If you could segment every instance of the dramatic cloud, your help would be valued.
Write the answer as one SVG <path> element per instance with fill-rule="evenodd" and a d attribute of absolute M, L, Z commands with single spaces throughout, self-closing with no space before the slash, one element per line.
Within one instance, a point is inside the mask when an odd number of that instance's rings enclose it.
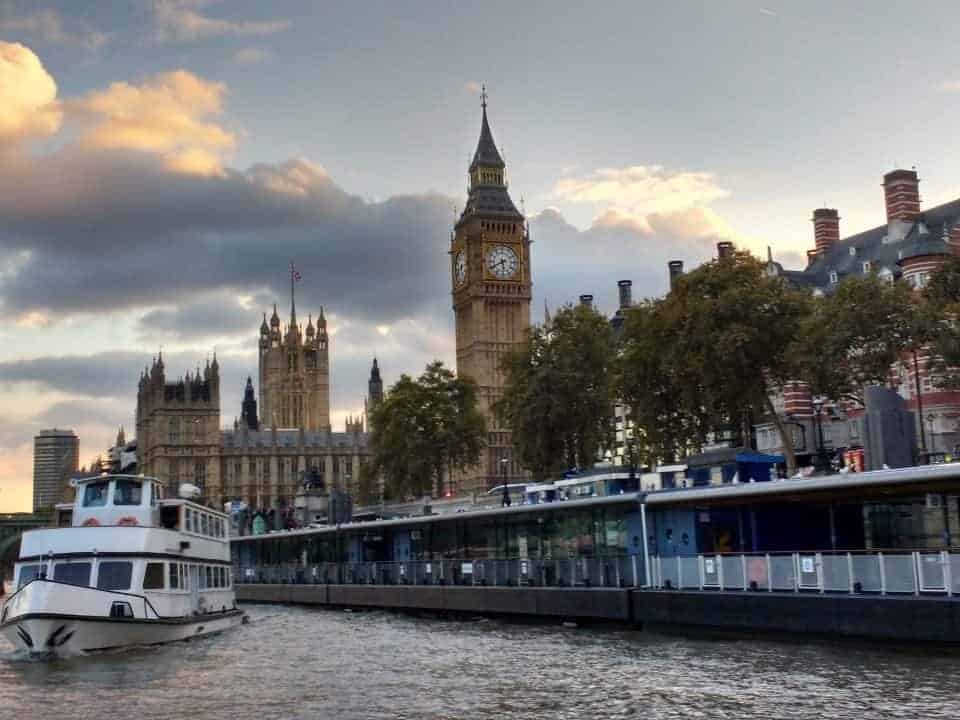
<path fill-rule="evenodd" d="M 250 65 L 266 63 L 272 58 L 271 53 L 265 50 L 257 48 L 245 48 L 236 52 L 233 57 L 235 62 L 242 65 Z"/>
<path fill-rule="evenodd" d="M 15 140 L 32 136 L 50 135 L 59 129 L 63 115 L 57 103 L 57 85 L 33 51 L 19 43 L 0 42 L 0 144 L 5 140 Z"/>
<path fill-rule="evenodd" d="M 238 36 L 260 36 L 269 35 L 284 31 L 290 27 L 290 21 L 280 20 L 252 21 L 248 20 L 236 21 L 213 17 L 200 12 L 203 8 L 217 4 L 219 0 L 155 0 L 154 7 L 157 39 L 161 41 L 192 41 L 208 37 L 229 35 Z"/>
<path fill-rule="evenodd" d="M 187 342 L 199 339 L 229 338 L 235 336 L 244 337 L 251 346 L 264 312 L 271 301 L 268 295 L 240 296 L 226 292 L 208 294 L 193 302 L 187 302 L 180 305 L 152 310 L 138 319 L 138 328 L 145 341 L 168 339 Z"/>
<path fill-rule="evenodd" d="M 91 124 L 82 134 L 81 143 L 90 149 L 130 150 L 157 154 L 163 158 L 167 168 L 179 172 L 205 175 L 222 173 L 221 154 L 235 145 L 234 135 L 207 119 L 220 114 L 226 89 L 223 84 L 208 82 L 187 71 L 180 70 L 160 74 L 137 86 L 124 82 L 113 83 L 105 90 L 95 92 L 67 104 L 71 113 Z"/>
<path fill-rule="evenodd" d="M 70 20 L 71 27 L 67 28 L 67 23 L 59 13 L 51 9 L 43 9 L 28 15 L 0 20 L 0 32 L 13 33 L 27 36 L 45 43 L 64 45 L 77 45 L 90 50 L 98 50 L 112 38 L 109 34 L 94 30 L 82 20 Z"/>
<path fill-rule="evenodd" d="M 704 172 L 672 171 L 658 165 L 647 166 L 637 165 L 621 168 L 602 168 L 584 177 L 564 177 L 555 184 L 552 192 L 555 197 L 572 202 L 585 203 L 611 208 L 636 215 L 644 215 L 652 213 L 668 213 L 708 204 L 713 201 L 727 197 L 730 192 L 716 185 L 712 174 Z"/>

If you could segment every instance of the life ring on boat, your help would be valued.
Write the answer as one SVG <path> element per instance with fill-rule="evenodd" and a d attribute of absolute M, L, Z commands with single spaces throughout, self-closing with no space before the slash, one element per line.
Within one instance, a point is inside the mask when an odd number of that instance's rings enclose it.
<path fill-rule="evenodd" d="M 136 526 L 139 524 L 136 518 L 132 516 L 127 516 L 120 518 L 118 522 L 117 521 L 118 526 Z"/>
<path fill-rule="evenodd" d="M 95 518 L 91 517 L 83 522 L 83 526 L 87 527 L 94 526 L 100 526 L 100 522 Z"/>

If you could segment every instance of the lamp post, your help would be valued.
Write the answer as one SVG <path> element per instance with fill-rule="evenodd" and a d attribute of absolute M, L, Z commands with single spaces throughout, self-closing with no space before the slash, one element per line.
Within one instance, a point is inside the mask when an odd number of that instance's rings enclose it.
<path fill-rule="evenodd" d="M 926 419 L 930 426 L 929 431 L 929 443 L 928 462 L 930 462 L 929 457 L 935 452 L 934 429 L 934 425 L 935 417 L 932 413 L 927 415 Z"/>
<path fill-rule="evenodd" d="M 511 503 L 508 486 L 508 468 L 509 460 L 506 456 L 500 460 L 503 485 L 502 507 L 509 507 Z"/>
<path fill-rule="evenodd" d="M 818 441 L 817 454 L 816 469 L 823 472 L 829 472 L 829 462 L 827 457 L 822 425 L 822 418 L 823 398 L 818 398 L 813 401 L 815 413 L 815 419 L 817 427 L 817 437 Z"/>

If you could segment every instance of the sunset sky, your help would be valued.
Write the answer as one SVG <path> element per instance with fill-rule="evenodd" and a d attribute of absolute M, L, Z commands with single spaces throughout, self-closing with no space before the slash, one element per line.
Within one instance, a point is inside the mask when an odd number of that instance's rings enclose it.
<path fill-rule="evenodd" d="M 107 449 L 122 423 L 131 437 L 138 374 L 162 345 L 169 375 L 194 369 L 216 350 L 222 369 L 223 424 L 238 416 L 245 378 L 256 373 L 256 336 L 262 314 L 278 301 L 283 318 L 289 313 L 288 264 L 293 259 L 302 273 L 297 302 L 299 317 L 324 309 L 330 325 L 334 428 L 362 408 L 370 360 L 377 354 L 387 384 L 437 358 L 454 363 L 447 246 L 455 209 L 464 205 L 467 165 L 480 131 L 480 83 L 487 83 L 491 128 L 506 157 L 512 197 L 530 216 L 533 244 L 534 318 L 589 291 L 606 313 L 615 310 L 616 281 L 633 278 L 635 298 L 663 293 L 668 259 L 699 263 L 724 238 L 797 269 L 812 241 L 811 212 L 819 206 L 838 207 L 844 236 L 883 221 L 881 177 L 896 166 L 918 168 L 926 208 L 960 196 L 960 148 L 953 142 L 960 103 L 960 61 L 955 50 L 960 8 L 955 2 L 627 2 L 343 3 L 340 9 L 310 0 L 103 0 L 93 3 L 0 0 L 0 391 L 0 512 L 30 509 L 33 437 L 42 427 L 73 427 L 81 438 L 81 464 Z"/>

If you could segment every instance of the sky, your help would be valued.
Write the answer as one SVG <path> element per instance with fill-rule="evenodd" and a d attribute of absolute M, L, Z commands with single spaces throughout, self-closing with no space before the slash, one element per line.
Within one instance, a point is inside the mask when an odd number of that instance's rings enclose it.
<path fill-rule="evenodd" d="M 246 375 L 256 375 L 256 338 L 263 311 L 289 312 L 288 263 L 297 262 L 297 317 L 324 310 L 331 331 L 332 411 L 335 430 L 362 409 L 371 359 L 377 355 L 387 384 L 437 358 L 454 364 L 448 245 L 454 214 L 465 202 L 467 166 L 480 132 L 480 84 L 488 87 L 490 124 L 508 165 L 511 196 L 530 218 L 535 320 L 584 293 L 594 294 L 602 312 L 614 312 L 618 279 L 633 279 L 635 298 L 659 296 L 667 287 L 667 261 L 704 262 L 723 239 L 797 269 L 813 241 L 810 218 L 815 207 L 838 207 L 844 236 L 883 223 L 882 174 L 896 167 L 917 167 L 926 208 L 960 196 L 960 147 L 951 142 L 960 105 L 960 65 L 950 33 L 960 20 L 956 2 L 645 2 L 319 3 L 308 0 L 100 0 L 96 3 L 0 0 L 0 393 L 0 512 L 31 508 L 32 438 L 43 427 L 70 427 L 80 436 L 82 465 L 106 450 L 122 424 L 132 436 L 138 375 L 162 346 L 168 376 L 194 370 L 215 352 L 221 365 L 222 424 L 238 416 Z"/>

